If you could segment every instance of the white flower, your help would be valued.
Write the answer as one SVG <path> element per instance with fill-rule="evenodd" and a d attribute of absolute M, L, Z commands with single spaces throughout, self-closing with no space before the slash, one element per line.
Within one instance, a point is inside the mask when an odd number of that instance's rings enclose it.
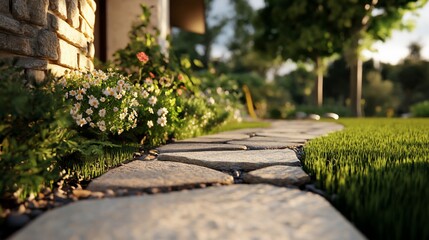
<path fill-rule="evenodd" d="M 125 130 L 123 129 L 119 129 L 118 131 L 118 135 L 119 135 Z"/>
<path fill-rule="evenodd" d="M 76 91 L 75 90 L 71 90 L 70 92 L 69 90 L 69 95 L 71 96 L 75 96 L 76 95 Z"/>
<path fill-rule="evenodd" d="M 105 121 L 104 123 L 104 121 L 101 121 L 97 122 L 97 125 L 101 131 L 104 131 L 102 132 L 106 131 Z"/>
<path fill-rule="evenodd" d="M 142 97 L 146 99 L 149 95 L 149 93 L 145 90 L 143 90 L 142 93 Z"/>
<path fill-rule="evenodd" d="M 217 94 L 221 95 L 223 92 L 222 88 L 220 87 L 219 86 L 216 90 Z"/>
<path fill-rule="evenodd" d="M 87 115 L 92 115 L 93 114 L 93 110 L 90 108 L 89 108 L 85 111 Z"/>
<path fill-rule="evenodd" d="M 168 112 L 168 110 L 164 107 L 160 109 L 157 111 L 158 116 L 165 116 Z"/>
<path fill-rule="evenodd" d="M 117 112 L 119 109 L 116 107 L 114 107 L 113 110 L 115 112 Z"/>
<path fill-rule="evenodd" d="M 148 78 L 145 79 L 145 84 L 149 85 L 148 86 L 152 85 L 153 82 L 152 79 Z"/>
<path fill-rule="evenodd" d="M 65 94 L 65 98 L 68 99 L 68 94 L 69 96 L 68 92 L 66 93 Z"/>
<path fill-rule="evenodd" d="M 106 100 L 106 98 L 102 97 L 100 98 L 100 102 L 105 102 Z"/>
<path fill-rule="evenodd" d="M 123 95 L 121 94 L 116 94 L 115 97 L 117 99 L 121 99 Z"/>
<path fill-rule="evenodd" d="M 119 117 L 121 119 L 119 120 L 124 120 L 128 114 L 126 113 L 121 113 Z"/>
<path fill-rule="evenodd" d="M 80 103 L 76 103 L 75 102 L 74 107 L 76 110 L 77 111 L 80 109 L 81 105 Z"/>
<path fill-rule="evenodd" d="M 148 128 L 152 128 L 153 127 L 153 123 L 150 119 L 147 123 Z"/>
<path fill-rule="evenodd" d="M 107 87 L 104 91 L 103 89 L 103 94 L 107 96 L 114 96 L 116 95 L 116 91 L 113 89 L 109 87 Z"/>
<path fill-rule="evenodd" d="M 96 98 L 92 96 L 92 98 L 91 96 L 88 103 L 91 104 L 89 105 L 95 108 L 98 108 L 99 102 Z"/>
<path fill-rule="evenodd" d="M 76 121 L 77 125 L 79 125 L 81 127 L 87 123 L 87 121 L 83 118 L 78 119 Z"/>
<path fill-rule="evenodd" d="M 211 96 L 208 100 L 207 98 L 207 102 L 211 105 L 215 104 L 215 101 Z"/>
<path fill-rule="evenodd" d="M 97 125 L 95 123 L 91 122 L 89 123 L 91 124 L 89 124 L 91 128 L 93 128 Z"/>
<path fill-rule="evenodd" d="M 83 99 L 83 95 L 79 93 L 80 94 L 78 94 L 75 96 L 76 100 L 81 101 Z"/>
<path fill-rule="evenodd" d="M 104 132 L 105 130 L 106 132 L 106 126 L 102 125 L 104 126 L 99 126 L 99 129 Z"/>
<path fill-rule="evenodd" d="M 78 94 L 80 94 L 85 95 L 86 93 L 86 88 L 82 88 L 78 90 Z"/>
<path fill-rule="evenodd" d="M 156 104 L 157 100 L 158 99 L 154 96 L 151 96 L 148 101 L 150 105 L 154 106 Z"/>
<path fill-rule="evenodd" d="M 125 83 L 125 81 L 121 79 L 117 81 L 117 83 L 119 86 L 123 86 Z"/>
<path fill-rule="evenodd" d="M 166 126 L 167 122 L 167 118 L 165 116 L 161 116 L 163 117 L 158 118 L 157 123 L 162 127 Z"/>
<path fill-rule="evenodd" d="M 89 117 L 87 117 L 84 119 L 88 122 L 91 122 L 93 120 Z"/>
<path fill-rule="evenodd" d="M 90 84 L 88 82 L 84 82 L 83 85 L 83 87 L 87 89 L 90 88 Z"/>
<path fill-rule="evenodd" d="M 101 109 L 98 113 L 100 117 L 105 117 L 106 114 L 106 110 L 105 109 Z"/>
<path fill-rule="evenodd" d="M 153 114 L 154 112 L 152 108 L 150 106 L 148 109 L 149 113 Z"/>

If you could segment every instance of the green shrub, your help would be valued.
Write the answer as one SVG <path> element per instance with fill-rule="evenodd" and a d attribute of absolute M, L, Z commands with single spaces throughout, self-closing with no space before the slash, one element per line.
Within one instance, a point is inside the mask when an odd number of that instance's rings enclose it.
<path fill-rule="evenodd" d="M 0 149 L 0 174 L 1 178 L 0 185 L 0 196 L 14 194 L 22 200 L 31 193 L 37 193 L 41 187 L 51 185 L 61 177 L 57 162 L 63 156 L 69 154 L 71 149 L 78 145 L 71 140 L 76 133 L 67 129 L 70 125 L 63 110 L 62 99 L 50 88 L 52 77 L 41 83 L 38 83 L 31 79 L 26 79 L 23 71 L 12 67 L 13 63 L 0 63 Z"/>
<path fill-rule="evenodd" d="M 429 101 L 426 101 L 422 102 L 415 104 L 411 106 L 411 112 L 413 117 L 429 117 Z"/>
<path fill-rule="evenodd" d="M 146 101 L 151 100 L 153 104 L 142 103 L 139 109 L 137 127 L 124 135 L 136 139 L 147 149 L 164 143 L 169 139 L 175 138 L 177 139 L 199 135 L 209 132 L 212 128 L 234 118 L 239 119 L 239 110 L 237 114 L 237 106 L 231 103 L 231 99 L 235 99 L 236 93 L 223 88 L 218 84 L 209 86 L 208 82 L 215 82 L 223 77 L 215 78 L 212 74 L 206 73 L 199 76 L 191 72 L 191 60 L 184 58 L 176 59 L 171 48 L 169 49 L 170 53 L 166 54 L 165 50 L 158 43 L 159 33 L 157 29 L 150 29 L 150 12 L 148 8 L 142 5 L 143 14 L 140 18 L 140 22 L 132 28 L 129 35 L 130 39 L 129 44 L 124 48 L 115 53 L 115 58 L 112 67 L 124 74 L 129 75 L 137 88 L 141 88 L 141 100 Z"/>
<path fill-rule="evenodd" d="M 427 224 L 429 217 L 429 189 L 427 185 L 429 178 L 429 121 L 425 119 L 341 119 L 340 123 L 346 124 L 345 130 L 331 134 L 327 136 L 310 141 L 305 147 L 305 156 L 304 167 L 317 182 L 318 186 L 332 196 L 332 203 L 370 239 L 429 239 L 429 231 Z"/>

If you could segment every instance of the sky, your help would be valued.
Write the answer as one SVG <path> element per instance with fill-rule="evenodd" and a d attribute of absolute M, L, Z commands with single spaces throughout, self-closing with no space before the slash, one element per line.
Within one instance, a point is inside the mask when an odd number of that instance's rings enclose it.
<path fill-rule="evenodd" d="M 421 54 L 423 58 L 429 60 L 429 2 L 425 7 L 417 11 L 418 16 L 413 16 L 409 14 L 404 17 L 404 19 L 415 19 L 416 27 L 411 31 L 393 31 L 391 38 L 385 42 L 375 42 L 372 48 L 376 51 L 372 52 L 367 50 L 363 52 L 364 57 L 367 59 L 373 58 L 374 60 L 386 63 L 396 64 L 408 55 L 408 47 L 411 42 L 419 42 L 423 48 Z M 225 42 L 232 36 L 232 29 L 226 28 L 216 44 L 213 46 L 212 56 L 216 58 L 227 58 L 229 54 L 225 46 Z M 231 12 L 231 8 L 228 1 L 224 0 L 215 0 L 213 10 L 214 8 L 214 14 L 227 14 Z M 264 0 L 249 0 L 249 2 L 256 10 L 264 6 Z"/>

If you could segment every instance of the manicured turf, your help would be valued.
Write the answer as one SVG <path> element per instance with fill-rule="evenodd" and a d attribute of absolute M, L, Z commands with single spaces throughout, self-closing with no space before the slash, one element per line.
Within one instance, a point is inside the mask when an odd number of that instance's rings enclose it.
<path fill-rule="evenodd" d="M 305 147 L 305 155 L 304 168 L 317 182 L 318 187 L 326 190 L 331 197 L 332 203 L 370 239 L 429 239 L 429 119 L 346 119 L 338 122 L 346 126 L 345 130 L 320 138 L 310 141 Z"/>

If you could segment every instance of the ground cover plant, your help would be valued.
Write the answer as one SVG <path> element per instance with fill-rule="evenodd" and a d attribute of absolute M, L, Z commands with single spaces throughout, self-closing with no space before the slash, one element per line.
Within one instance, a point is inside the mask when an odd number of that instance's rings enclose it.
<path fill-rule="evenodd" d="M 318 187 L 324 189 L 331 198 L 333 204 L 365 234 L 369 239 L 429 239 L 429 231 L 427 225 L 429 218 L 429 189 L 426 185 L 429 181 L 429 119 L 347 119 L 340 122 L 346 126 L 345 130 L 331 134 L 327 136 L 310 141 L 305 147 L 305 155 L 304 168 L 316 180 Z"/>

